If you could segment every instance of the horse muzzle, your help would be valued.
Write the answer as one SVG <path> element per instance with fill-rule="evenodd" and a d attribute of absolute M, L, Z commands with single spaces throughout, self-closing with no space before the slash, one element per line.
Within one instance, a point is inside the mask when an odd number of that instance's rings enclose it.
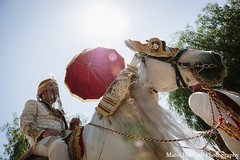
<path fill-rule="evenodd" d="M 218 53 L 214 52 L 210 52 L 212 53 L 210 54 L 203 55 L 201 62 L 197 62 L 194 64 L 193 65 L 192 70 L 194 74 L 196 79 L 201 83 L 209 86 L 216 85 L 222 82 L 226 74 L 226 70 L 221 57 Z"/>

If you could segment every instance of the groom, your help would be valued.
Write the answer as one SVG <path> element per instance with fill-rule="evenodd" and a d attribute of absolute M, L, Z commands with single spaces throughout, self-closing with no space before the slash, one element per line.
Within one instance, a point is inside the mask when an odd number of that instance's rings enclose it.
<path fill-rule="evenodd" d="M 68 147 L 63 139 L 69 136 L 72 131 L 68 130 L 67 131 L 68 127 L 65 118 L 63 114 L 60 110 L 54 108 L 53 106 L 55 102 L 60 102 L 59 91 L 57 82 L 53 79 L 46 79 L 39 84 L 38 89 L 37 96 L 37 100 L 28 100 L 25 105 L 25 107 L 22 112 L 20 119 L 20 123 L 21 129 L 28 140 L 31 147 L 31 154 L 39 156 L 47 157 L 51 160 L 69 160 Z"/>

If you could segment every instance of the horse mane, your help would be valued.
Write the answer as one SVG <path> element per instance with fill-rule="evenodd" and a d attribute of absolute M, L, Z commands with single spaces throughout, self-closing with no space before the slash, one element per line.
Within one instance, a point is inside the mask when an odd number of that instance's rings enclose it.
<path fill-rule="evenodd" d="M 99 118 L 101 117 L 98 112 L 95 113 L 90 123 L 94 124 L 108 128 L 113 130 L 117 132 L 117 136 L 125 141 L 129 143 L 133 140 L 136 142 L 128 145 L 134 145 L 130 148 L 136 148 L 127 152 L 138 152 L 135 150 L 141 150 L 143 149 L 160 159 L 165 159 L 167 153 L 175 153 L 182 154 L 184 153 L 181 145 L 184 144 L 193 148 L 193 143 L 187 140 L 181 144 L 178 142 L 167 142 L 167 140 L 174 140 L 180 138 L 187 138 L 191 136 L 191 132 L 178 123 L 167 110 L 161 107 L 158 103 L 158 94 L 150 91 L 148 85 L 145 81 L 146 77 L 146 68 L 143 63 L 137 60 L 138 65 L 136 66 L 138 75 L 131 83 L 130 88 L 130 94 L 123 100 L 121 104 L 118 108 L 111 116 L 107 117 Z M 109 131 L 105 130 L 100 132 L 103 134 L 108 134 L 107 138 L 103 141 L 115 141 L 109 135 Z M 139 140 L 135 137 L 140 137 L 150 139 L 149 141 Z M 155 142 L 155 140 L 166 140 L 166 142 Z M 137 141 L 141 147 L 136 146 Z M 126 135 L 131 136 L 133 138 L 126 137 Z M 119 144 L 119 148 L 121 148 L 121 144 Z"/>

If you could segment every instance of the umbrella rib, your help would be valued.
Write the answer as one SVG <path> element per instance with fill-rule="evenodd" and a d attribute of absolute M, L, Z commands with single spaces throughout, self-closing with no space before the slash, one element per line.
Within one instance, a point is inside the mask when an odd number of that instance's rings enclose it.
<path fill-rule="evenodd" d="M 108 74 L 104 73 L 106 72 L 101 72 L 101 75 L 105 75 L 103 76 L 110 78 L 108 79 L 114 80 L 116 78 L 112 78 L 112 76 Z"/>
<path fill-rule="evenodd" d="M 96 71 L 93 69 L 94 76 L 96 76 L 98 81 L 107 89 L 108 87 L 106 84 Z"/>
<path fill-rule="evenodd" d="M 95 70 L 95 68 L 92 68 L 89 64 L 84 58 L 80 57 L 86 64 L 89 69 L 88 71 L 87 69 L 88 73 L 87 71 L 88 74 L 87 79 L 88 77 L 88 82 L 87 80 L 90 89 L 93 94 L 97 97 L 99 97 L 99 95 L 97 95 L 97 94 L 93 88 L 91 84 L 89 84 L 90 80 L 90 75 L 89 77 L 90 73 L 89 70 L 91 70 L 93 74 L 96 78 L 96 80 L 100 81 L 101 84 L 107 89 L 108 88 L 106 84 L 98 74 Z M 89 58 L 89 55 L 88 56 Z"/>
<path fill-rule="evenodd" d="M 90 82 L 88 79 L 88 83 L 92 92 L 95 96 L 95 97 L 99 97 L 98 96 L 90 83 L 89 85 L 89 81 Z M 88 78 L 89 79 L 89 75 Z"/>
<path fill-rule="evenodd" d="M 108 87 L 106 83 L 105 83 L 101 77 L 100 75 L 99 77 L 99 75 L 96 71 L 94 66 L 90 65 L 92 63 L 89 64 L 86 60 L 81 57 L 80 57 L 88 66 L 89 70 L 90 68 L 93 74 L 94 72 L 94 75 L 96 78 L 105 88 L 106 90 Z M 87 55 L 88 57 L 89 59 L 89 55 Z"/>

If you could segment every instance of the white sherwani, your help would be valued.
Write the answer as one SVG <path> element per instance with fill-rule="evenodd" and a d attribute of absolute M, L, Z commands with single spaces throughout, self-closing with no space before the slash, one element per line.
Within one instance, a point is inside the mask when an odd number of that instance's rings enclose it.
<path fill-rule="evenodd" d="M 209 98 L 208 94 L 204 92 L 196 92 L 192 94 L 189 99 L 189 105 L 192 111 L 197 115 L 203 119 L 207 124 L 211 126 L 212 124 L 212 115 Z M 240 141 L 236 140 L 236 139 L 231 137 L 225 132 L 222 129 L 218 129 L 218 131 L 228 147 L 231 151 L 237 155 L 237 158 L 240 159 Z M 240 97 L 233 94 L 230 92 L 223 91 L 221 90 L 217 90 L 220 92 L 224 94 L 229 97 L 239 105 L 240 105 Z M 236 125 L 230 117 L 222 113 L 222 117 L 228 121 L 232 124 L 237 127 Z M 218 114 L 218 112 L 214 103 L 212 105 L 213 107 L 214 115 L 217 119 Z M 215 119 L 216 122 L 218 120 L 216 119 Z"/>
<path fill-rule="evenodd" d="M 32 148 L 33 147 L 34 148 L 33 153 L 34 153 L 36 149 L 37 155 L 45 156 L 49 156 L 47 152 L 48 148 L 49 147 L 53 147 L 51 143 L 57 140 L 60 140 L 68 136 L 71 132 L 70 130 L 66 130 L 67 128 L 64 117 L 63 117 L 59 111 L 53 108 L 48 108 L 47 105 L 41 102 L 34 100 L 30 100 L 26 102 L 25 107 L 20 118 L 20 125 L 22 130 L 24 134 L 27 138 Z M 42 133 L 43 132 L 48 129 L 55 129 L 59 130 L 62 134 L 61 136 L 51 136 L 44 138 L 38 142 L 38 139 Z M 41 154 L 41 150 L 46 150 L 42 152 Z"/>

